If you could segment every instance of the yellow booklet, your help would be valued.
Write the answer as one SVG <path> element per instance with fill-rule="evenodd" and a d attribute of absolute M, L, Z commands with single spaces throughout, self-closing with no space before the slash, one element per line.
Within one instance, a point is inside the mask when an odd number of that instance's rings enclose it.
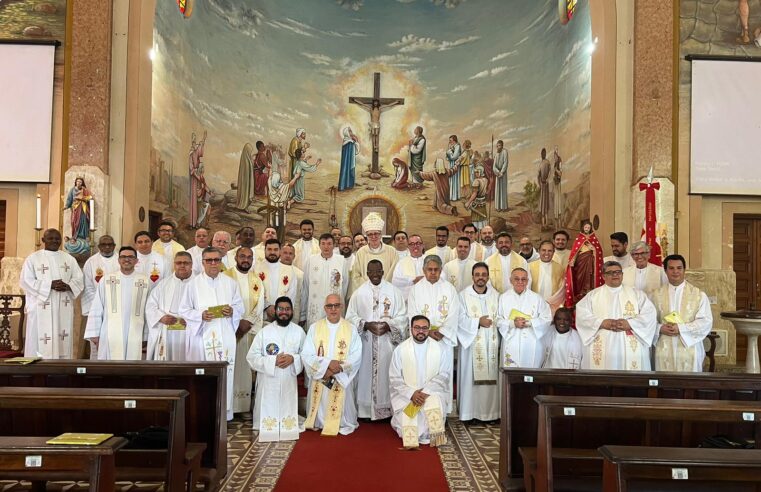
<path fill-rule="evenodd" d="M 223 318 L 225 317 L 222 311 L 225 307 L 228 307 L 228 305 L 219 305 L 217 306 L 212 306 L 207 309 L 210 314 L 215 318 Z"/>
<path fill-rule="evenodd" d="M 94 446 L 102 443 L 113 436 L 113 434 L 87 433 L 64 433 L 46 442 L 47 444 L 56 445 L 75 445 Z"/>
<path fill-rule="evenodd" d="M 415 418 L 416 416 L 419 412 L 422 407 L 411 403 L 404 408 L 403 412 L 410 418 Z"/>
<path fill-rule="evenodd" d="M 15 357 L 2 360 L 6 363 L 11 363 L 23 365 L 27 365 L 35 362 L 41 360 L 41 357 Z"/>
<path fill-rule="evenodd" d="M 514 320 L 517 318 L 523 318 L 527 320 L 531 320 L 531 316 L 523 313 L 518 310 L 514 309 L 512 309 L 509 315 L 509 320 Z"/>
<path fill-rule="evenodd" d="M 663 319 L 665 322 L 675 324 L 683 324 L 685 323 L 678 312 L 674 311 L 665 316 Z"/>
<path fill-rule="evenodd" d="M 185 325 L 181 324 L 182 318 L 177 317 L 177 323 L 173 324 L 167 325 L 167 329 L 170 330 L 184 330 L 186 329 Z"/>

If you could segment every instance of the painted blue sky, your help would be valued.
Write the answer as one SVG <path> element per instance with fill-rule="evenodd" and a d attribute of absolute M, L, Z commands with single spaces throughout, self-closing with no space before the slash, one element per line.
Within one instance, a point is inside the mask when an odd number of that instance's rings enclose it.
<path fill-rule="evenodd" d="M 364 143 L 359 162 L 368 163 L 367 112 L 348 104 L 348 96 L 369 96 L 372 92 L 372 71 L 382 71 L 382 97 L 406 97 L 405 105 L 382 113 L 381 163 L 402 153 L 413 127 L 421 123 L 429 140 L 429 163 L 443 154 L 449 133 L 472 140 L 475 149 L 488 150 L 492 136 L 506 140 L 516 179 L 534 177 L 540 147 L 560 147 L 569 180 L 587 170 L 589 149 L 590 56 L 587 50 L 591 33 L 587 1 L 579 1 L 576 17 L 565 27 L 558 22 L 557 0 L 259 0 L 196 0 L 192 17 L 185 20 L 172 0 L 157 1 L 153 87 L 153 145 L 176 166 L 184 166 L 192 132 L 209 131 L 205 160 L 211 185 L 228 183 L 235 178 L 242 145 L 259 140 L 287 146 L 297 127 L 306 127 L 313 153 L 337 169 L 341 128 L 349 123 Z"/>

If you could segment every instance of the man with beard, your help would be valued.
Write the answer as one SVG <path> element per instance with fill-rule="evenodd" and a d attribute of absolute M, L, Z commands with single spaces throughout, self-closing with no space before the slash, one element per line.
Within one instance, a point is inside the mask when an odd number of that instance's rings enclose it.
<path fill-rule="evenodd" d="M 152 251 L 164 257 L 164 264 L 168 266 L 167 276 L 173 268 L 173 264 L 176 253 L 186 250 L 181 244 L 174 240 L 175 234 L 174 222 L 165 220 L 159 223 L 158 232 L 159 240 L 152 244 Z"/>
<path fill-rule="evenodd" d="M 427 317 L 417 314 L 411 321 L 411 337 L 400 344 L 394 351 L 389 372 L 389 379 L 391 398 L 394 413 L 391 424 L 394 429 L 403 440 L 404 449 L 418 448 L 420 444 L 428 444 L 438 446 L 446 444 L 445 421 L 447 413 L 446 402 L 449 397 L 450 380 L 452 372 L 452 359 L 446 356 L 444 347 L 429 337 L 431 325 Z"/>
<path fill-rule="evenodd" d="M 295 249 L 292 243 L 287 242 L 282 245 L 280 252 L 280 264 L 288 266 L 292 266 L 296 257 Z M 306 297 L 307 293 L 304 282 L 304 272 L 300 269 L 294 266 L 297 282 L 296 288 L 297 292 L 302 293 L 302 297 Z M 305 318 L 299 313 L 294 313 L 295 318 L 300 318 L 299 324 L 304 328 L 305 323 Z M 299 300 L 298 305 L 306 307 L 306 298 L 303 302 Z"/>
<path fill-rule="evenodd" d="M 361 248 L 366 245 L 367 245 L 367 239 L 363 233 L 359 232 L 355 234 L 354 235 L 352 239 L 355 253 Z"/>
<path fill-rule="evenodd" d="M 348 273 L 345 260 L 342 256 L 334 254 L 334 244 L 332 234 L 324 233 L 319 238 L 320 253 L 309 257 L 305 265 L 304 274 L 304 288 L 307 292 L 303 295 L 307 298 L 306 313 L 307 326 L 310 326 L 322 317 L 324 300 L 329 294 L 336 294 L 344 302 L 348 286 Z"/>
<path fill-rule="evenodd" d="M 555 251 L 553 255 L 553 260 L 560 264 L 564 271 L 565 271 L 569 261 L 570 250 L 567 247 L 567 243 L 570 237 L 566 231 L 562 230 L 558 230 L 553 235 L 553 242 L 555 247 Z"/>
<path fill-rule="evenodd" d="M 184 361 L 186 354 L 186 322 L 179 317 L 179 306 L 185 290 L 192 276 L 192 258 L 190 253 L 183 251 L 176 254 L 174 260 L 174 273 L 160 282 L 151 292 L 146 303 L 146 323 L 148 330 L 148 345 L 145 359 L 151 360 L 172 361 Z"/>
<path fill-rule="evenodd" d="M 391 356 L 394 349 L 405 337 L 407 321 L 405 299 L 400 290 L 383 279 L 383 266 L 378 260 L 371 260 L 368 264 L 368 281 L 356 290 L 349 303 L 346 316 L 347 321 L 357 328 L 362 340 L 362 361 L 357 378 L 358 417 L 377 420 L 391 417 L 392 413 L 389 392 L 388 375 Z"/>
<path fill-rule="evenodd" d="M 267 241 L 271 239 L 277 239 L 277 231 L 274 227 L 268 226 L 263 230 L 262 235 L 262 241 L 254 247 L 255 261 L 260 262 L 264 261 L 266 255 L 265 252 L 265 246 Z"/>
<path fill-rule="evenodd" d="M 298 397 L 297 376 L 301 373 L 303 366 L 300 354 L 305 336 L 304 330 L 293 322 L 293 305 L 289 297 L 279 297 L 275 303 L 276 319 L 256 334 L 247 356 L 247 360 L 251 368 L 258 373 L 256 380 L 256 394 L 253 415 L 253 428 L 259 431 L 259 440 L 264 442 L 299 439 L 299 432 L 304 428 L 299 424 L 298 409 Z"/>
<path fill-rule="evenodd" d="M 81 330 L 78 337 L 75 333 L 76 339 L 80 339 L 87 323 L 87 318 L 93 300 L 96 294 L 98 284 L 105 274 L 119 270 L 118 255 L 114 254 L 115 248 L 115 240 L 109 235 L 104 235 L 99 238 L 98 245 L 99 252 L 89 258 L 85 263 L 83 268 L 84 288 L 81 299 L 82 317 L 82 321 Z M 90 359 L 97 359 L 97 352 L 91 345 L 90 350 Z M 81 347 L 79 352 L 81 355 Z"/>
<path fill-rule="evenodd" d="M 446 226 L 437 226 L 435 233 L 436 246 L 425 252 L 425 255 L 438 255 L 444 265 L 456 257 L 453 249 L 448 246 L 449 230 Z"/>
<path fill-rule="evenodd" d="M 610 235 L 610 242 L 613 255 L 603 258 L 603 262 L 610 261 L 615 261 L 621 264 L 622 268 L 625 270 L 629 267 L 635 264 L 634 258 L 631 256 L 627 250 L 628 244 L 628 235 L 624 232 L 619 231 Z"/>
<path fill-rule="evenodd" d="M 528 271 L 528 264 L 525 259 L 515 252 L 511 250 L 512 244 L 512 238 L 510 234 L 506 232 L 501 232 L 497 237 L 497 246 L 498 252 L 488 258 L 485 263 L 489 266 L 491 284 L 502 294 L 512 288 L 510 279 L 513 270 L 517 268 L 521 268 Z M 532 279 L 529 274 L 529 286 Z"/>
<path fill-rule="evenodd" d="M 263 321 L 264 289 L 252 266 L 254 259 L 252 248 L 245 246 L 240 246 L 236 251 L 235 261 L 237 267 L 228 269 L 223 273 L 237 282 L 244 307 L 244 311 L 238 325 L 236 333 L 236 349 L 234 375 L 234 392 L 233 409 L 234 413 L 247 413 L 251 411 L 252 372 L 246 361 L 246 357 L 253 342 L 254 337 L 261 328 Z"/>
<path fill-rule="evenodd" d="M 531 240 L 528 236 L 522 236 L 519 241 L 519 255 L 523 257 L 528 263 L 532 263 L 540 258 L 539 252 L 535 249 Z"/>
<path fill-rule="evenodd" d="M 274 301 L 278 298 L 283 296 L 291 298 L 294 309 L 294 316 L 301 319 L 302 293 L 305 289 L 299 290 L 297 269 L 291 265 L 285 265 L 279 261 L 280 253 L 280 242 L 275 238 L 265 241 L 265 261 L 259 262 L 256 273 L 263 285 L 265 300 L 264 304 L 266 320 L 275 320 L 275 310 Z"/>
<path fill-rule="evenodd" d="M 311 255 L 319 254 L 320 250 L 319 245 L 319 241 L 313 237 L 314 231 L 314 224 L 312 220 L 308 219 L 303 219 L 300 224 L 300 229 L 301 237 L 293 244 L 296 254 L 294 261 L 294 265 L 303 271 L 304 266 Z"/>
<path fill-rule="evenodd" d="M 347 265 L 347 272 L 351 271 L 354 261 L 355 257 L 353 253 L 353 242 L 351 236 L 346 235 L 342 235 L 339 239 L 338 244 L 338 250 L 339 254 L 343 257 Z"/>
<path fill-rule="evenodd" d="M 201 227 L 196 230 L 194 238 L 195 245 L 186 251 L 191 254 L 193 263 L 193 274 L 196 275 L 200 273 L 203 269 L 202 262 L 202 251 L 210 245 L 209 231 L 205 228 Z"/>
<path fill-rule="evenodd" d="M 227 258 L 228 264 L 233 268 L 236 263 L 236 258 L 237 252 L 240 247 L 246 247 L 252 249 L 254 248 L 255 234 L 255 230 L 251 227 L 245 226 L 238 231 L 237 238 L 238 245 L 234 248 L 227 252 Z M 255 265 L 252 264 L 251 268 L 255 269 Z"/>
<path fill-rule="evenodd" d="M 480 233 L 480 237 L 481 239 L 480 243 L 484 249 L 484 258 L 487 258 L 496 252 L 495 234 L 493 228 L 489 225 L 485 225 L 482 229 Z"/>
<path fill-rule="evenodd" d="M 530 287 L 532 291 L 540 295 L 544 300 L 548 302 L 553 312 L 561 306 L 565 299 L 565 272 L 559 263 L 552 260 L 554 253 L 554 246 L 552 241 L 546 240 L 541 242 L 539 249 L 539 261 L 534 261 L 529 264 L 529 272 L 531 279 L 531 283 Z"/>
<path fill-rule="evenodd" d="M 500 414 L 499 388 L 497 384 L 499 365 L 499 344 L 497 322 L 497 314 L 499 302 L 499 293 L 492 287 L 488 286 L 489 270 L 485 263 L 481 262 L 472 266 L 472 285 L 460 292 L 460 300 L 462 307 L 460 314 L 458 338 L 460 345 L 458 360 L 458 412 L 460 420 L 465 421 L 476 419 L 486 422 L 498 419 Z"/>

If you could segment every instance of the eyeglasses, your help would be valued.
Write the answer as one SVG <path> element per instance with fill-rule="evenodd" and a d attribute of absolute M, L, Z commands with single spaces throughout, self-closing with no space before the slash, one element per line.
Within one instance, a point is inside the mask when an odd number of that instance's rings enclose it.
<path fill-rule="evenodd" d="M 515 282 L 519 282 L 521 283 L 526 282 L 529 280 L 526 278 L 513 278 L 513 281 Z"/>
<path fill-rule="evenodd" d="M 616 277 L 624 275 L 622 270 L 616 270 L 614 271 L 609 271 L 603 272 L 603 275 L 606 275 Z"/>
<path fill-rule="evenodd" d="M 288 306 L 284 307 L 277 307 L 276 310 L 278 312 L 288 312 L 292 311 L 292 308 Z"/>
<path fill-rule="evenodd" d="M 337 309 L 341 307 L 341 303 L 333 303 L 329 304 L 325 304 L 324 308 L 325 307 L 327 309 Z"/>
<path fill-rule="evenodd" d="M 431 327 L 427 326 L 423 326 L 413 325 L 412 328 L 413 330 L 424 331 L 429 331 Z"/>
<path fill-rule="evenodd" d="M 173 230 L 171 229 L 164 228 L 166 229 L 159 229 L 158 231 L 159 233 L 164 232 L 173 232 Z"/>
<path fill-rule="evenodd" d="M 411 246 L 421 246 L 424 244 L 421 242 L 409 242 L 408 245 Z"/>
<path fill-rule="evenodd" d="M 203 259 L 203 262 L 209 264 L 216 264 L 221 262 L 223 260 L 220 258 L 207 258 Z"/>
<path fill-rule="evenodd" d="M 128 260 L 132 261 L 137 260 L 137 256 L 120 255 L 119 254 L 118 259 L 123 260 Z"/>
<path fill-rule="evenodd" d="M 189 261 L 175 261 L 174 264 L 177 265 L 190 265 L 193 263 Z"/>
<path fill-rule="evenodd" d="M 631 256 L 643 256 L 650 255 L 648 254 L 650 253 L 642 251 L 644 252 L 633 252 L 632 251 Z"/>

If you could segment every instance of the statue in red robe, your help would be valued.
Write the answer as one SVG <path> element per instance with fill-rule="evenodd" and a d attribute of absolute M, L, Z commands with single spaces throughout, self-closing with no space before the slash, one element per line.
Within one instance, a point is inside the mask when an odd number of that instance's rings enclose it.
<path fill-rule="evenodd" d="M 565 306 L 572 309 L 588 292 L 604 284 L 602 276 L 603 264 L 603 251 L 590 221 L 586 220 L 582 222 L 582 228 L 574 242 L 569 255 L 569 260 L 566 272 L 566 293 Z"/>

